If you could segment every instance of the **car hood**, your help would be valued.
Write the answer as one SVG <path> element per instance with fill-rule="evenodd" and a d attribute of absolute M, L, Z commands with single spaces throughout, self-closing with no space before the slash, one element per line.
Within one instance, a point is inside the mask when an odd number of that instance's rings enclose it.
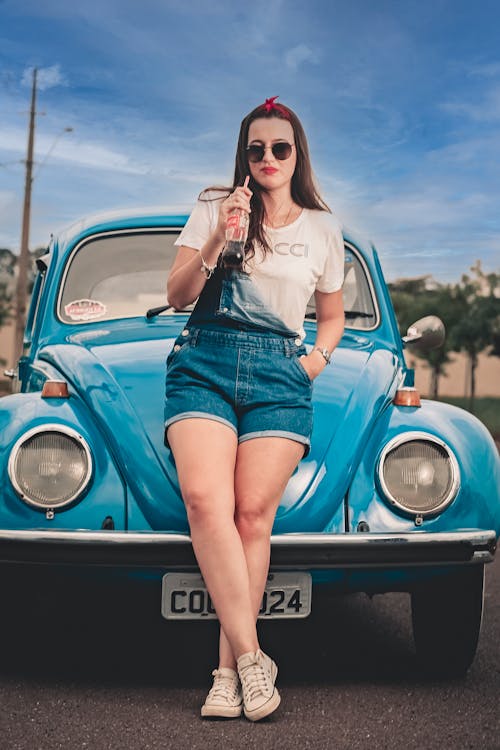
<path fill-rule="evenodd" d="M 106 343 L 98 340 L 47 346 L 40 353 L 40 358 L 55 366 L 87 405 L 125 479 L 136 506 L 153 529 L 187 530 L 185 511 L 181 500 L 172 454 L 163 444 L 163 414 L 165 361 L 174 339 L 161 339 Z M 335 351 L 331 366 L 325 368 L 314 384 L 314 427 L 310 454 L 299 465 L 289 481 L 277 514 L 275 532 L 343 530 L 343 500 L 375 420 L 394 394 L 398 378 L 398 361 L 394 353 L 384 348 L 378 348 L 366 338 L 355 337 L 348 347 L 341 346 Z M 129 527 L 134 528 L 133 516 L 129 521 Z M 342 528 L 334 528 L 335 524 L 342 524 Z"/>

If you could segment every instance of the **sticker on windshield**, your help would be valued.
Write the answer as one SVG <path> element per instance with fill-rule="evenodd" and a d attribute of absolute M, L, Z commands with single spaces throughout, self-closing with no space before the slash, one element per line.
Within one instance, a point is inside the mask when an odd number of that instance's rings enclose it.
<path fill-rule="evenodd" d="M 64 306 L 65 315 L 75 321 L 84 321 L 93 320 L 101 317 L 106 314 L 107 310 L 106 306 L 102 303 L 96 300 L 86 299 L 79 299 L 71 302 Z"/>

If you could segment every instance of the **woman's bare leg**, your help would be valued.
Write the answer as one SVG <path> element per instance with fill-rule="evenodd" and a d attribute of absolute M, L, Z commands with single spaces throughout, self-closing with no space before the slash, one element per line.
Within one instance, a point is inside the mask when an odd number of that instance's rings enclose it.
<path fill-rule="evenodd" d="M 258 649 L 254 609 L 251 597 L 247 563 L 241 538 L 235 524 L 234 480 L 237 449 L 237 438 L 231 428 L 216 421 L 202 418 L 189 418 L 173 423 L 168 430 L 168 438 L 175 460 L 181 491 L 186 507 L 194 551 L 219 619 L 223 626 L 233 654 L 237 657 L 243 653 Z"/>
<path fill-rule="evenodd" d="M 251 604 L 255 621 L 259 612 L 268 574 L 270 554 L 270 536 L 277 508 L 289 479 L 304 453 L 304 446 L 295 441 L 277 437 L 263 437 L 244 441 L 238 446 L 235 473 L 235 522 L 243 545 L 249 580 Z M 235 668 L 236 659 L 223 627 L 221 625 L 220 642 L 220 666 Z"/>

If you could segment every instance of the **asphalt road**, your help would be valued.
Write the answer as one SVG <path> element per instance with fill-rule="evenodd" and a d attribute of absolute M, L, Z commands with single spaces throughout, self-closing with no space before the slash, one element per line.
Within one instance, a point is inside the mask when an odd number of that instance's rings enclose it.
<path fill-rule="evenodd" d="M 500 560 L 487 567 L 487 592 L 482 634 L 475 661 L 465 680 L 430 682 L 419 676 L 412 645 L 409 600 L 403 593 L 369 598 L 361 594 L 313 603 L 313 613 L 307 621 L 266 624 L 262 628 L 262 644 L 278 661 L 282 706 L 271 719 L 254 725 L 243 719 L 207 722 L 199 719 L 199 709 L 208 688 L 215 657 L 216 633 L 213 623 L 170 624 L 159 615 L 159 594 L 156 584 L 146 588 L 97 578 L 92 584 L 71 585 L 63 581 L 52 581 L 46 573 L 2 571 L 2 613 L 0 647 L 0 750 L 111 749 L 150 749 L 266 748 L 382 749 L 477 748 L 495 750 L 500 747 Z"/>

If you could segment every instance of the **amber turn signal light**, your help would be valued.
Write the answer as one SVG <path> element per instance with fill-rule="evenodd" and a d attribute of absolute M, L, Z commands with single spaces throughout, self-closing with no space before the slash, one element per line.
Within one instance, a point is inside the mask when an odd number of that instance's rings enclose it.
<path fill-rule="evenodd" d="M 413 407 L 420 407 L 421 405 L 420 396 L 419 392 L 416 388 L 412 387 L 403 387 L 398 389 L 393 400 L 393 403 L 398 406 Z"/>
<path fill-rule="evenodd" d="M 47 380 L 44 384 L 42 390 L 41 398 L 69 398 L 69 395 L 67 382 L 63 381 Z"/>

